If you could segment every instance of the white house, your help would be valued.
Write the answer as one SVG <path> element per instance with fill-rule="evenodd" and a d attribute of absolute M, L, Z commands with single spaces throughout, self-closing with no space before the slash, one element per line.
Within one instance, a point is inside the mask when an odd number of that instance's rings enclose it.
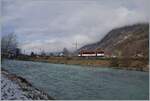
<path fill-rule="evenodd" d="M 88 56 L 92 57 L 93 56 L 103 57 L 104 55 L 104 51 L 80 51 L 78 55 L 79 56 L 86 56 L 84 57 Z"/>

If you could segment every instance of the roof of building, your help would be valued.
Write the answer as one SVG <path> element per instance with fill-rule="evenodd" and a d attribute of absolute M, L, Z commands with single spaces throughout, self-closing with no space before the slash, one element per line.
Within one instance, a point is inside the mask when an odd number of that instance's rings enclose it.
<path fill-rule="evenodd" d="M 93 54 L 100 53 L 104 53 L 104 51 L 102 50 L 91 50 L 93 51 L 87 50 L 82 50 L 78 53 L 83 54 Z"/>

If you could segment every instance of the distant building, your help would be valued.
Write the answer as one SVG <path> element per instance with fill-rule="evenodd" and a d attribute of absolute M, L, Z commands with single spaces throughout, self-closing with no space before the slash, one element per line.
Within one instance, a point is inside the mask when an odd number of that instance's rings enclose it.
<path fill-rule="evenodd" d="M 64 53 L 62 52 L 58 54 L 60 55 L 58 56 L 64 56 Z"/>
<path fill-rule="evenodd" d="M 103 58 L 104 54 L 105 56 L 104 51 L 98 51 L 97 53 L 96 51 L 96 56 L 102 56 Z"/>
<path fill-rule="evenodd" d="M 78 55 L 79 56 L 90 56 L 91 58 L 91 56 L 104 57 L 104 55 L 105 55 L 103 50 L 96 50 L 92 51 L 88 50 L 81 50 Z"/>
<path fill-rule="evenodd" d="M 3 57 L 8 58 L 15 58 L 19 56 L 20 54 L 21 56 L 21 52 L 19 48 L 15 48 L 15 49 L 10 50 L 6 52 L 4 52 L 0 55 Z"/>
<path fill-rule="evenodd" d="M 96 53 L 93 51 L 79 51 L 81 52 L 77 55 L 80 56 L 96 56 Z"/>

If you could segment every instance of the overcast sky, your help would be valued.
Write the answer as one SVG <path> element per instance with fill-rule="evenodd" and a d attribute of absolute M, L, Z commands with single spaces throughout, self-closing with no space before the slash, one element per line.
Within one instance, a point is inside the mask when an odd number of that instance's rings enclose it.
<path fill-rule="evenodd" d="M 91 43 L 98 41 L 104 37 L 111 29 L 122 26 L 142 22 L 148 22 L 148 12 L 149 0 L 2 0 L 2 18 L 3 16 L 2 25 L 2 33 L 3 35 L 11 33 L 15 33 L 17 35 L 19 43 L 19 47 L 27 52 L 34 51 L 44 50 L 48 52 L 61 51 L 65 47 L 70 50 L 74 50 L 76 41 L 78 42 L 78 48 L 86 44 Z"/>

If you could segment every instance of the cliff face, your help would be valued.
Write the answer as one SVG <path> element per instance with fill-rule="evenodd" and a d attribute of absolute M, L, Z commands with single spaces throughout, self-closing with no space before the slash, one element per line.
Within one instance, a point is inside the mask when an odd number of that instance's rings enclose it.
<path fill-rule="evenodd" d="M 149 24 L 145 23 L 141 24 L 137 24 L 114 29 L 109 32 L 102 40 L 96 43 L 88 45 L 86 45 L 79 49 L 79 50 L 86 49 L 91 50 L 98 48 L 104 49 L 104 50 L 113 54 L 114 55 L 122 57 L 148 57 L 149 49 Z"/>

